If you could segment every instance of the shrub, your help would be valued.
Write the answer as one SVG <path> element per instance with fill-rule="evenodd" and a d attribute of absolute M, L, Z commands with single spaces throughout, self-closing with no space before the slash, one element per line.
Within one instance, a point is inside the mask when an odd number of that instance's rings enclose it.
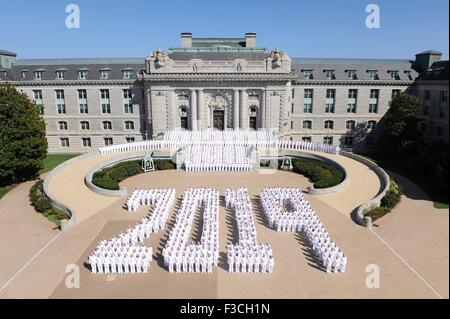
<path fill-rule="evenodd" d="M 381 206 L 391 210 L 400 202 L 402 194 L 402 191 L 400 187 L 392 177 L 390 180 L 390 185 L 389 189 L 381 200 Z"/>
<path fill-rule="evenodd" d="M 162 159 L 157 159 L 159 160 L 154 160 L 155 168 L 157 170 L 167 170 L 174 169 L 176 168 L 174 163 L 170 160 Z"/>
<path fill-rule="evenodd" d="M 344 172 L 331 165 L 321 162 L 317 160 L 303 159 L 293 159 L 292 161 L 293 171 L 297 173 L 301 174 L 308 178 L 314 185 L 314 187 L 318 189 L 322 188 L 326 188 L 335 186 L 342 182 L 344 178 Z"/>
<path fill-rule="evenodd" d="M 123 181 L 125 178 L 137 175 L 143 172 L 141 166 L 141 160 L 133 160 L 135 161 L 130 161 L 119 163 L 111 167 L 106 168 L 93 174 L 92 183 L 97 186 L 104 189 L 113 190 L 119 190 L 120 188 L 119 183 Z M 155 170 L 162 170 L 175 169 L 175 164 L 170 160 L 162 159 L 154 160 Z"/>
<path fill-rule="evenodd" d="M 374 221 L 389 213 L 390 213 L 391 210 L 385 207 L 379 206 L 371 208 L 369 211 L 368 210 L 365 214 L 365 216 L 367 216 L 371 217 L 372 221 Z"/>
<path fill-rule="evenodd" d="M 110 190 L 119 190 L 120 188 L 117 181 L 112 179 L 108 177 L 101 177 L 103 178 L 98 178 L 92 181 L 94 185 L 98 186 L 98 187 Z"/>
<path fill-rule="evenodd" d="M 30 197 L 30 201 L 35 210 L 41 213 L 51 221 L 60 227 L 60 221 L 63 219 L 69 219 L 69 216 L 63 211 L 56 208 L 52 206 L 51 202 L 45 195 L 43 191 L 43 180 L 39 180 L 31 187 L 29 197 Z"/>

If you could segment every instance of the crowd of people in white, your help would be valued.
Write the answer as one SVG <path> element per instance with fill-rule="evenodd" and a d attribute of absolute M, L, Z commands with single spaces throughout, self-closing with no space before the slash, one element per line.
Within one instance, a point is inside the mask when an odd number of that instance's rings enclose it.
<path fill-rule="evenodd" d="M 273 252 L 269 244 L 258 244 L 257 239 L 257 235 L 247 188 L 238 188 L 236 189 L 225 189 L 225 197 L 226 207 L 234 210 L 236 218 L 238 231 L 238 244 L 229 244 L 227 247 L 227 256 L 229 272 L 236 272 L 272 273 L 274 266 Z"/>
<path fill-rule="evenodd" d="M 181 130 L 165 131 L 163 139 L 155 139 L 115 145 L 111 145 L 99 148 L 100 154 L 105 155 L 115 154 L 125 152 L 132 152 L 161 149 L 164 148 L 179 148 L 199 145 L 231 145 L 261 148 L 274 148 L 315 151 L 324 152 L 332 154 L 339 154 L 340 150 L 338 146 L 306 141 L 297 139 L 279 139 L 275 132 L 266 129 L 257 131 L 247 130 L 213 131 L 209 130 L 203 131 L 191 131 Z"/>
<path fill-rule="evenodd" d="M 136 211 L 140 205 L 152 205 L 153 211 L 145 216 L 134 227 L 130 227 L 124 232 L 107 240 L 103 239 L 89 256 L 88 259 L 92 273 L 124 273 L 147 272 L 152 258 L 152 250 L 151 246 L 144 245 L 144 239 L 149 238 L 151 233 L 155 233 L 164 228 L 171 208 L 175 200 L 176 192 L 173 188 L 166 189 L 146 189 L 142 190 L 136 189 L 127 201 L 126 206 L 129 211 Z"/>
<path fill-rule="evenodd" d="M 219 251 L 219 192 L 211 188 L 190 188 L 184 191 L 180 209 L 177 214 L 174 226 L 171 230 L 166 244 L 162 252 L 164 263 L 170 273 L 195 272 L 210 273 L 218 265 Z M 143 243 L 146 238 L 164 228 L 176 195 L 175 188 L 164 189 L 135 189 L 123 206 L 130 212 L 136 212 L 141 205 L 148 205 L 152 207 L 151 212 L 147 214 L 134 226 L 107 240 L 103 238 L 88 258 L 92 273 L 147 273 L 152 257 L 152 247 Z M 312 246 L 313 252 L 327 272 L 346 272 L 347 258 L 342 251 L 330 237 L 314 210 L 298 188 L 279 188 L 264 188 L 260 194 L 262 210 L 270 227 L 280 232 L 304 232 Z M 242 188 L 225 189 L 225 202 L 226 208 L 234 210 L 238 232 L 237 243 L 227 245 L 228 271 L 234 273 L 272 273 L 274 268 L 274 258 L 270 244 L 258 244 L 256 230 L 250 200 L 247 189 Z M 188 244 L 195 216 L 201 208 L 203 219 L 200 241 Z"/>
<path fill-rule="evenodd" d="M 304 197 L 300 189 L 296 188 L 264 188 L 260 195 L 264 215 L 268 221 L 270 227 L 278 231 L 297 232 L 305 232 L 315 254 L 327 272 L 345 272 L 347 262 L 347 258 L 338 246 L 333 242 L 310 204 Z"/>
<path fill-rule="evenodd" d="M 186 157 L 184 162 L 185 170 L 189 172 L 222 171 L 250 171 L 252 167 L 251 154 L 251 150 L 248 146 L 232 145 L 218 145 L 214 144 L 212 145 L 194 145 L 186 148 Z"/>
<path fill-rule="evenodd" d="M 185 191 L 180 209 L 177 214 L 174 227 L 170 232 L 168 240 L 166 245 L 162 252 L 165 266 L 168 268 L 170 273 L 176 272 L 177 273 L 185 272 L 192 273 L 206 272 L 211 273 L 213 268 L 218 265 L 219 251 L 219 192 L 211 188 L 190 188 Z M 203 209 L 203 221 L 202 234 L 199 243 L 193 243 L 188 245 L 189 237 L 196 212 L 199 207 Z"/>

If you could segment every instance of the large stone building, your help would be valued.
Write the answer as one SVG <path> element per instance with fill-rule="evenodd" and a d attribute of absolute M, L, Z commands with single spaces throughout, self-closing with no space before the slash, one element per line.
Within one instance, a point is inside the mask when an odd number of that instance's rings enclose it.
<path fill-rule="evenodd" d="M 388 109 L 392 95 L 411 89 L 422 67 L 427 69 L 438 56 L 432 51 L 417 55 L 416 61 L 393 59 L 356 59 L 290 58 L 287 53 L 276 49 L 269 51 L 256 45 L 256 33 L 246 33 L 244 38 L 193 38 L 191 33 L 181 33 L 181 46 L 164 52 L 158 49 L 145 58 L 101 59 L 16 59 L 15 53 L 0 51 L 0 81 L 9 81 L 43 107 L 50 152 L 84 152 L 96 147 L 154 138 L 168 129 L 182 128 L 192 130 L 217 129 L 252 129 L 267 128 L 277 130 L 281 136 L 300 138 L 323 143 L 328 143 L 351 149 L 371 149 L 379 123 Z"/>

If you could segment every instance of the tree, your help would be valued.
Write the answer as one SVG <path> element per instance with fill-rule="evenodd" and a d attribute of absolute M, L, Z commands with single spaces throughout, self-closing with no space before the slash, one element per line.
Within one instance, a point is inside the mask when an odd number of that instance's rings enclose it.
<path fill-rule="evenodd" d="M 7 83 L 0 86 L 0 186 L 29 179 L 35 177 L 43 165 L 43 161 L 47 153 L 47 143 L 45 129 L 45 123 L 39 111 L 40 107 L 29 100 L 25 94 L 17 91 L 12 85 Z"/>
<path fill-rule="evenodd" d="M 422 136 L 418 129 L 418 119 L 415 117 L 420 104 L 417 98 L 403 92 L 398 95 L 393 97 L 390 104 L 390 108 L 383 118 L 383 126 L 381 134 L 381 142 L 385 145 L 389 145 L 398 150 L 409 144 L 414 144 L 421 140 Z"/>

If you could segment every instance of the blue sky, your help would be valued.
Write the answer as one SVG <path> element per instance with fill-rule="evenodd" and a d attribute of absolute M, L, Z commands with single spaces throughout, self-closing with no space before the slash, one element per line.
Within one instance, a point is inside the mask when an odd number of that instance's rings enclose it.
<path fill-rule="evenodd" d="M 448 59 L 449 46 L 448 39 L 449 15 L 449 0 L 317 0 L 313 1 L 285 0 L 131 0 L 124 1 L 112 0 L 74 0 L 70 1 L 56 0 L 0 0 L 0 48 L 16 52 L 20 58 L 93 57 L 143 57 L 160 45 L 162 49 L 180 46 L 179 32 L 192 32 L 194 37 L 240 37 L 246 32 L 257 32 L 257 45 L 271 49 L 277 46 L 294 57 L 414 58 L 414 54 L 424 50 L 433 49 L 443 52 L 443 58 Z M 381 12 L 381 29 L 369 29 L 365 27 L 365 6 L 370 3 L 378 4 Z M 71 3 L 79 4 L 81 16 L 81 29 L 69 29 L 65 27 L 66 16 L 65 7 Z"/>

